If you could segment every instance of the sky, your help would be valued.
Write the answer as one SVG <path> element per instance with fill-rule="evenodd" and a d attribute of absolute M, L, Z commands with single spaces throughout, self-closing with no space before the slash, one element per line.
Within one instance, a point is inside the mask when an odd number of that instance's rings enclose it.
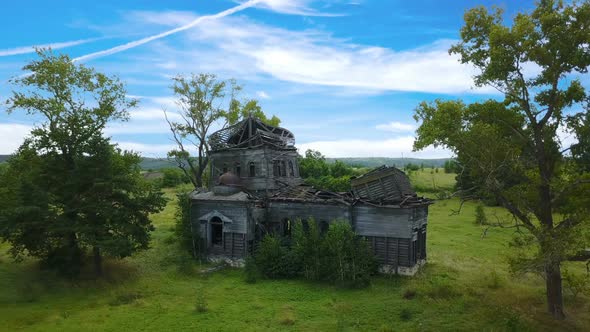
<path fill-rule="evenodd" d="M 254 0 L 248 1 L 214 0 L 125 1 L 103 0 L 95 2 L 67 0 L 44 1 L 22 0 L 3 2 L 0 29 L 4 32 L 0 41 L 0 100 L 7 99 L 13 89 L 8 83 L 9 79 L 23 74 L 22 67 L 36 57 L 33 46 L 49 47 L 101 72 L 117 76 L 126 83 L 129 96 L 140 100 L 139 106 L 131 111 L 130 122 L 109 124 L 105 133 L 123 148 L 136 151 L 147 157 L 164 157 L 174 146 L 162 110 L 166 109 L 175 119 L 176 105 L 170 88 L 171 78 L 179 74 L 214 73 L 221 79 L 235 78 L 244 88 L 239 97 L 243 99 L 258 99 L 265 113 L 280 117 L 282 126 L 294 132 L 300 152 L 310 149 L 318 150 L 328 157 L 394 157 L 443 158 L 452 156 L 448 150 L 430 147 L 420 152 L 411 152 L 417 123 L 412 118 L 413 111 L 420 102 L 441 99 L 461 99 L 468 102 L 500 97 L 492 88 L 474 88 L 472 77 L 475 73 L 471 67 L 459 63 L 457 57 L 448 54 L 448 48 L 458 40 L 464 12 L 477 5 L 502 7 L 508 20 L 520 11 L 530 11 L 535 4 L 531 1 L 469 1 L 327 0 Z M 0 112 L 0 154 L 12 154 L 39 119 L 21 112 L 6 113 L 2 108 Z"/>

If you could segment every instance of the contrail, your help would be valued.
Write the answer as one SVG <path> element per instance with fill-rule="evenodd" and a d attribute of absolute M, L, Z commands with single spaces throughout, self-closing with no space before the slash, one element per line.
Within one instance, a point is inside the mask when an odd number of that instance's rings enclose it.
<path fill-rule="evenodd" d="M 0 50 L 0 57 L 16 55 L 31 53 L 35 53 L 35 47 L 42 48 L 60 49 L 63 48 L 79 45 L 95 41 L 104 38 L 91 38 L 89 39 L 83 39 L 71 41 L 45 44 L 30 46 L 20 47 L 9 49 Z"/>
<path fill-rule="evenodd" d="M 159 34 L 137 40 L 105 50 L 92 53 L 78 57 L 73 59 L 74 62 L 88 60 L 110 55 L 124 51 L 144 44 L 191 28 L 206 20 L 216 19 L 225 17 L 253 6 L 263 1 L 264 0 L 251 0 L 216 14 L 203 16 L 200 17 L 187 24 L 174 29 L 163 32 Z"/>

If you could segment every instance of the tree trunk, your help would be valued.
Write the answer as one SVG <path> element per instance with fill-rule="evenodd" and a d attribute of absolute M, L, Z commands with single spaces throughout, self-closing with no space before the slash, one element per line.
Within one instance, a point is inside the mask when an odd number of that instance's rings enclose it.
<path fill-rule="evenodd" d="M 556 319 L 564 319 L 565 315 L 563 309 L 562 282 L 560 267 L 560 263 L 552 263 L 554 264 L 549 264 L 545 267 L 546 283 L 546 290 L 548 309 L 549 313 Z"/>
<path fill-rule="evenodd" d="M 98 246 L 94 246 L 93 249 L 94 262 L 95 268 L 95 272 L 96 276 L 102 276 L 103 272 L 102 267 L 102 258 L 101 254 L 100 249 Z"/>

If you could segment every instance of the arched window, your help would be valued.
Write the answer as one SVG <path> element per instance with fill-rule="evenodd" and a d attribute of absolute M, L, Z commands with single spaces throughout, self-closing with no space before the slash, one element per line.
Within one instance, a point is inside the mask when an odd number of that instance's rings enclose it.
<path fill-rule="evenodd" d="M 276 160 L 275 160 L 273 164 L 273 175 L 279 177 L 277 176 L 281 176 L 281 168 L 280 161 Z"/>
<path fill-rule="evenodd" d="M 302 228 L 305 233 L 308 234 L 309 232 L 310 227 L 309 226 L 309 221 L 305 219 L 303 220 L 302 221 Z"/>
<path fill-rule="evenodd" d="M 327 233 L 329 228 L 329 223 L 327 221 L 323 220 L 321 221 L 320 222 L 320 233 L 323 235 Z"/>
<path fill-rule="evenodd" d="M 293 162 L 291 161 L 288 162 L 289 168 L 289 176 L 294 177 L 294 169 Z"/>
<path fill-rule="evenodd" d="M 285 217 L 282 221 L 282 236 L 287 237 L 291 237 L 291 223 L 290 219 L 286 218 Z"/>
<path fill-rule="evenodd" d="M 249 165 L 249 176 L 251 177 L 255 177 L 256 173 L 255 166 L 254 162 L 250 162 Z"/>
<path fill-rule="evenodd" d="M 280 175 L 284 177 L 286 177 L 287 174 L 285 173 L 287 172 L 286 169 L 286 163 L 284 160 L 280 162 L 281 168 L 281 170 Z"/>
<path fill-rule="evenodd" d="M 241 165 L 238 161 L 235 165 L 235 173 L 239 178 L 241 175 Z"/>

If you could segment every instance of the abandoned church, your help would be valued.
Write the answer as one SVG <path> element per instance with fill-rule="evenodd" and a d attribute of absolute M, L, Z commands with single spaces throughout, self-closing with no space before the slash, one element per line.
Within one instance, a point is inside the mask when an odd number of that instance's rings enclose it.
<path fill-rule="evenodd" d="M 330 223 L 339 220 L 349 222 L 356 233 L 367 239 L 379 263 L 381 272 L 413 275 L 426 260 L 426 241 L 428 208 L 432 200 L 416 196 L 405 173 L 394 167 L 379 167 L 362 176 L 351 179 L 352 192 L 338 193 L 318 190 L 305 184 L 299 173 L 297 152 L 293 133 L 283 128 L 270 126 L 253 117 L 249 117 L 238 123 L 210 135 L 211 153 L 209 190 L 197 190 L 191 193 L 191 222 L 194 232 L 206 245 L 207 255 L 211 258 L 225 258 L 240 259 L 251 253 L 255 244 L 264 234 L 273 233 L 285 236 L 290 236 L 292 221 L 314 219 L 321 231 L 327 230 Z"/>

